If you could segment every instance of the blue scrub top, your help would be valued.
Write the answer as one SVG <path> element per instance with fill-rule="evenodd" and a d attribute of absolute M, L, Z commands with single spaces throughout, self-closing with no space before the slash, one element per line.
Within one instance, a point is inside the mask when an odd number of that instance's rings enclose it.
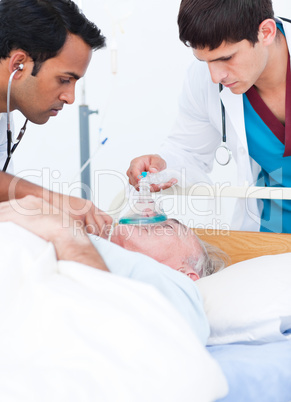
<path fill-rule="evenodd" d="M 253 86 L 246 94 L 243 94 L 245 125 L 250 156 L 262 167 L 257 183 L 258 186 L 265 186 L 274 187 L 274 196 L 280 192 L 280 188 L 285 187 L 291 187 L 291 155 L 289 146 L 291 138 L 285 140 L 285 134 L 291 134 L 291 127 L 287 127 L 287 114 L 291 115 L 291 99 L 286 99 L 286 124 L 285 126 L 275 117 L 262 100 Z M 263 206 L 260 231 L 268 232 L 291 233 L 291 201 L 287 200 L 269 200 L 263 200 Z M 291 88 L 290 71 L 287 74 L 287 88 Z M 284 33 L 283 28 L 281 24 L 277 24 L 278 28 Z M 288 62 L 288 71 L 290 68 L 290 62 Z M 286 91 L 286 98 L 287 98 L 288 91 Z"/>

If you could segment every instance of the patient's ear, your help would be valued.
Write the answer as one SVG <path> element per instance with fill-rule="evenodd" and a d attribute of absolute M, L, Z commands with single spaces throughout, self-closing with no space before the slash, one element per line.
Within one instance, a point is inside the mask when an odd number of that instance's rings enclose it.
<path fill-rule="evenodd" d="M 195 272 L 194 271 L 192 272 L 187 274 L 188 277 L 194 281 L 198 280 L 199 279 L 200 279 L 199 275 Z"/>
<path fill-rule="evenodd" d="M 184 266 L 182 266 L 177 270 L 180 272 L 186 275 L 191 279 L 194 281 L 200 279 L 200 276 L 194 271 L 192 267 L 187 264 L 184 264 Z"/>

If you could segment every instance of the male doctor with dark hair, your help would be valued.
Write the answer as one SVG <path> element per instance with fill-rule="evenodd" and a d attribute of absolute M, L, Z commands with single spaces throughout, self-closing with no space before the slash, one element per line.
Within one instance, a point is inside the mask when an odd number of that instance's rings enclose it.
<path fill-rule="evenodd" d="M 280 188 L 291 187 L 291 73 L 290 68 L 291 24 L 289 20 L 282 18 L 275 18 L 271 0 L 182 0 L 178 17 L 180 40 L 192 49 L 195 59 L 188 71 L 180 101 L 179 114 L 172 133 L 163 144 L 159 154 L 147 155 L 136 158 L 132 161 L 127 173 L 131 184 L 137 186 L 139 173 L 144 170 L 152 172 L 162 170 L 167 167 L 180 170 L 185 167 L 188 180 L 193 183 L 201 181 L 212 169 L 215 158 L 222 164 L 227 164 L 231 156 L 236 160 L 238 174 L 237 185 L 242 186 L 246 184 Z M 232 229 L 291 233 L 291 201 L 279 200 L 247 200 L 242 199 L 237 202 Z M 170 180 L 163 188 L 171 186 L 175 180 Z M 221 181 L 228 182 L 228 177 L 221 177 Z M 154 192 L 160 188 L 153 187 Z"/>
<path fill-rule="evenodd" d="M 6 120 L 7 102 L 9 111 L 18 110 L 30 121 L 36 124 L 43 124 L 61 111 L 64 105 L 73 103 L 75 98 L 75 86 L 77 81 L 84 76 L 92 56 L 92 51 L 104 47 L 105 39 L 101 34 L 100 30 L 82 14 L 74 2 L 70 0 L 0 0 L 0 113 L 2 113 L 0 123 L 0 154 L 1 170 L 6 169 L 13 144 L 10 123 L 6 131 Z M 111 224 L 112 220 L 108 215 L 96 208 L 91 201 L 55 193 L 1 171 L 0 176 L 0 201 L 23 197 L 30 194 L 42 198 L 51 204 L 62 210 L 69 211 L 74 218 L 82 220 L 94 233 L 105 236 L 105 226 Z"/>

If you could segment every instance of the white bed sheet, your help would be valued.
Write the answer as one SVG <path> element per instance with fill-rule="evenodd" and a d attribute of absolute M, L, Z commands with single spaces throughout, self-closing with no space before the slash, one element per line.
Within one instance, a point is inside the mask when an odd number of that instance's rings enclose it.
<path fill-rule="evenodd" d="M 123 402 L 162 401 L 213 401 L 227 394 L 226 381 L 217 363 L 212 359 L 180 313 L 152 286 L 71 262 L 56 262 L 53 246 L 12 223 L 2 223 L 0 227 L 1 262 L 0 275 L 0 400 L 12 402 L 81 401 Z M 129 261 L 130 254 L 124 254 Z"/>

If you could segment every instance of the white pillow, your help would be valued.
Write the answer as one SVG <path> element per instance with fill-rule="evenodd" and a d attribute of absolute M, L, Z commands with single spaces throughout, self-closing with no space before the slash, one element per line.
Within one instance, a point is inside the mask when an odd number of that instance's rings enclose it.
<path fill-rule="evenodd" d="M 204 307 L 210 323 L 211 331 L 208 345 L 232 343 L 263 343 L 284 340 L 291 337 L 291 253 L 260 257 L 235 264 L 213 275 L 201 279 L 196 282 L 204 301 Z"/>

